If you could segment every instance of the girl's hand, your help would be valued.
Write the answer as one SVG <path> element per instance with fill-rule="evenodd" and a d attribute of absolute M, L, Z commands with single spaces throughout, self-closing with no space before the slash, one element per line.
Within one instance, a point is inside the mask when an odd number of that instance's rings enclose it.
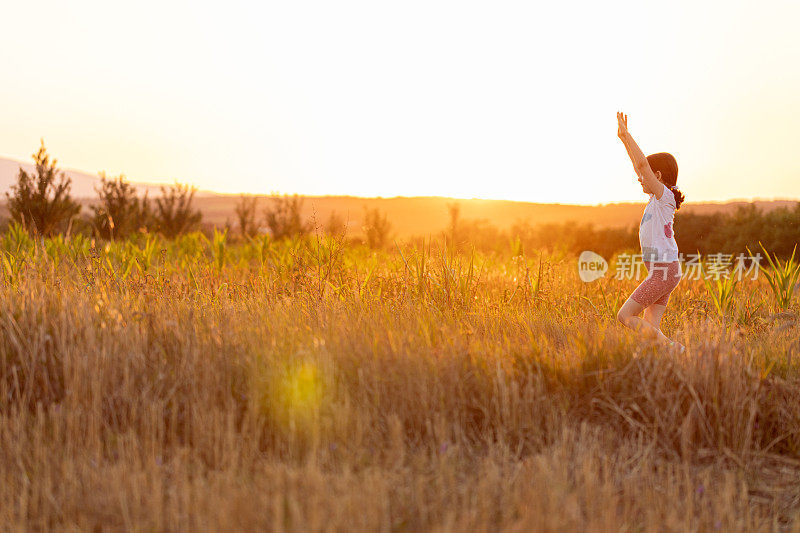
<path fill-rule="evenodd" d="M 618 137 L 623 141 L 628 133 L 627 128 L 627 115 L 617 111 L 618 127 Z"/>

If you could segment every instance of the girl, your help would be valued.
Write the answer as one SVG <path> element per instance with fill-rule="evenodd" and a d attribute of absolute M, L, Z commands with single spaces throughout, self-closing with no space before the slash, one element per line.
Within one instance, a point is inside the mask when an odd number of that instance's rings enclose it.
<path fill-rule="evenodd" d="M 675 158 L 669 153 L 658 153 L 645 157 L 627 129 L 627 116 L 618 112 L 618 135 L 626 148 L 644 192 L 650 196 L 640 224 L 639 235 L 643 261 L 648 271 L 647 277 L 634 291 L 622 306 L 617 315 L 618 320 L 628 327 L 676 348 L 682 352 L 686 349 L 682 344 L 669 340 L 660 329 L 660 322 L 671 293 L 679 283 L 682 273 L 673 228 L 674 214 L 685 198 L 676 185 L 678 169 Z M 638 316 L 643 310 L 643 319 Z"/>

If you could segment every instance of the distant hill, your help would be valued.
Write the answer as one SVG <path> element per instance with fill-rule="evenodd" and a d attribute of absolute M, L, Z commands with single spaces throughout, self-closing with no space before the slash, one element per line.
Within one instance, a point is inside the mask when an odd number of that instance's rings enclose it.
<path fill-rule="evenodd" d="M 439 197 L 366 198 L 343 196 L 304 197 L 303 216 L 315 219 L 319 227 L 323 227 L 334 210 L 348 223 L 348 233 L 352 235 L 361 233 L 365 208 L 382 210 L 387 215 L 397 236 L 436 235 L 447 226 L 449 219 L 448 204 L 459 203 L 461 219 L 484 219 L 500 229 L 506 229 L 518 221 L 526 221 L 532 224 L 565 222 L 592 223 L 598 227 L 620 227 L 637 224 L 642 214 L 645 202 L 635 203 L 615 203 L 589 206 L 581 205 L 536 203 L 496 200 L 463 200 Z M 205 222 L 221 226 L 228 222 L 235 227 L 234 208 L 239 199 L 238 195 L 219 194 L 208 191 L 197 191 L 196 203 L 203 213 Z M 72 192 L 86 206 L 91 205 L 96 197 L 95 188 L 100 178 L 80 171 L 64 170 L 72 179 Z M 5 215 L 4 194 L 16 180 L 20 165 L 27 171 L 34 169 L 31 164 L 0 158 L 0 203 L 3 207 L 0 213 Z M 736 201 L 724 203 L 685 203 L 680 212 L 702 214 L 731 211 L 750 202 Z M 778 207 L 794 206 L 799 200 L 753 201 L 760 210 L 771 210 Z M 142 192 L 146 190 L 151 198 L 160 194 L 159 185 L 148 183 L 131 183 Z M 262 217 L 264 208 L 272 201 L 271 196 L 258 196 L 258 216 Z"/>
<path fill-rule="evenodd" d="M 61 169 L 72 181 L 72 195 L 78 198 L 92 198 L 96 196 L 95 187 L 99 185 L 100 180 L 98 175 L 92 175 L 82 171 L 67 169 Z M 18 161 L 6 158 L 0 158 L 0 200 L 5 200 L 5 193 L 16 183 L 20 166 L 27 172 L 36 171 L 33 163 Z M 150 197 L 160 192 L 160 184 L 137 182 L 130 182 L 141 192 L 148 191 Z M 209 194 L 215 194 L 208 191 L 198 191 L 198 195 Z"/>

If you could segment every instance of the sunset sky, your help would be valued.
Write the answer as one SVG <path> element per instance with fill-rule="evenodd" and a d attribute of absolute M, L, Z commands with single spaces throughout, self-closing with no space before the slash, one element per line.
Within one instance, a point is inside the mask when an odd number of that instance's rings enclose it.
<path fill-rule="evenodd" d="M 798 1 L 646 2 L 362 1 L 213 2 L 127 1 L 5 2 L 0 23 L 0 155 L 27 161 L 43 137 L 50 152 L 67 168 L 124 175 L 133 181 L 183 181 L 221 192 L 340 194 L 367 196 L 451 196 L 585 204 L 646 200 L 616 132 L 616 110 L 629 114 L 629 129 L 645 153 L 672 151 L 681 167 L 678 182 L 689 202 L 751 198 L 800 198 L 800 49 Z"/>

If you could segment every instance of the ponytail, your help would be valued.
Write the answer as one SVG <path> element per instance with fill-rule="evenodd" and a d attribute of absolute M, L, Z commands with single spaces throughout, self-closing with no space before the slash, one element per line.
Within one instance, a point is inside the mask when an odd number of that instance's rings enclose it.
<path fill-rule="evenodd" d="M 680 191 L 676 184 L 668 187 L 673 193 L 675 200 L 676 206 L 676 210 L 678 210 L 685 199 L 685 195 Z"/>

